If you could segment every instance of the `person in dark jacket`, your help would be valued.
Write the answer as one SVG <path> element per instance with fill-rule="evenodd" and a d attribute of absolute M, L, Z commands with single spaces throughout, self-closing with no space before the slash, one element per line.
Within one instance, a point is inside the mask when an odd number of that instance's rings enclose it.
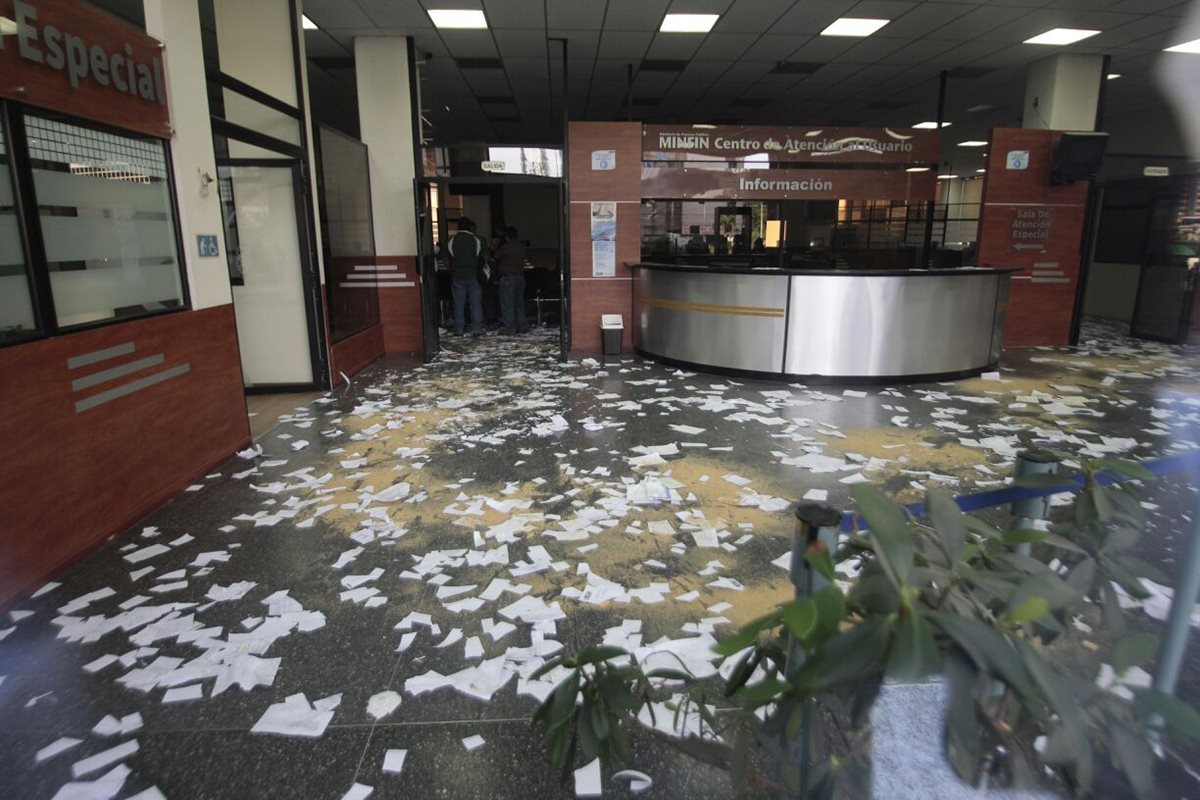
<path fill-rule="evenodd" d="M 505 236 L 494 255 L 496 270 L 499 276 L 499 299 L 503 326 L 501 333 L 523 333 L 527 331 L 525 308 L 525 288 L 524 265 L 526 254 L 525 244 L 518 238 L 518 230 L 510 225 L 505 231 Z"/>
<path fill-rule="evenodd" d="M 445 252 L 452 279 L 451 291 L 453 302 L 454 330 L 456 335 L 462 335 L 466 329 L 466 305 L 469 299 L 471 320 L 470 333 L 475 336 L 481 335 L 484 329 L 481 287 L 479 281 L 479 265 L 483 252 L 483 245 L 473 231 L 475 226 L 469 218 L 463 217 L 458 220 L 457 231 L 446 245 Z"/>

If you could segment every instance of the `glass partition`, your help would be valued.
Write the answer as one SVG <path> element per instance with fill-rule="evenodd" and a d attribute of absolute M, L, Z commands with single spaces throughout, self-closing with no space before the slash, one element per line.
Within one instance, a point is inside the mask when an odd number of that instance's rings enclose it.
<path fill-rule="evenodd" d="M 367 148 L 362 143 L 329 128 L 319 127 L 318 134 L 320 165 L 318 187 L 320 212 L 325 258 L 331 340 L 336 342 L 379 323 L 378 285 L 380 273 L 374 266 L 375 248 L 373 234 Z M 400 283 L 416 279 L 409 275 Z"/>
<path fill-rule="evenodd" d="M 29 283 L 28 265 L 20 234 L 7 147 L 2 125 L 0 125 L 0 343 L 19 340 L 37 331 Z"/>
<path fill-rule="evenodd" d="M 58 326 L 63 327 L 181 307 L 184 299 L 165 145 L 158 140 L 108 132 L 30 113 L 24 117 L 40 223 Z"/>

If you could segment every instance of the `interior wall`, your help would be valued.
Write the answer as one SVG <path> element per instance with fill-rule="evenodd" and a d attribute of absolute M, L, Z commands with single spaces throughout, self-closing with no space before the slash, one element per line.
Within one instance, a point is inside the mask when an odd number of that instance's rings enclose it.
<path fill-rule="evenodd" d="M 521 239 L 529 242 L 530 248 L 539 249 L 558 248 L 559 191 L 556 185 L 504 185 L 503 190 L 505 225 L 517 227 Z"/>
<path fill-rule="evenodd" d="M 204 175 L 216 180 L 216 170 L 208 105 L 194 100 L 207 94 L 198 9 L 195 3 L 181 3 L 176 0 L 145 0 L 146 32 L 164 42 L 164 66 L 172 125 L 171 152 L 183 246 L 182 260 L 185 265 L 193 310 L 231 303 L 232 299 L 219 197 L 215 183 L 205 183 Z M 219 256 L 200 258 L 197 252 L 196 235 L 216 235 Z"/>
<path fill-rule="evenodd" d="M 1092 262 L 1089 268 L 1085 292 L 1084 313 L 1087 316 L 1125 322 L 1132 321 L 1140 273 L 1140 265 Z"/>

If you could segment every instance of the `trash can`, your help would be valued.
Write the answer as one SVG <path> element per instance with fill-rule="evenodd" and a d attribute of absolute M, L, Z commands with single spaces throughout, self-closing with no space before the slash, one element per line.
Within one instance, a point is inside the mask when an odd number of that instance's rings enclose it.
<path fill-rule="evenodd" d="M 601 318 L 601 326 L 603 354 L 607 356 L 621 354 L 623 331 L 623 317 L 618 314 L 604 314 Z"/>

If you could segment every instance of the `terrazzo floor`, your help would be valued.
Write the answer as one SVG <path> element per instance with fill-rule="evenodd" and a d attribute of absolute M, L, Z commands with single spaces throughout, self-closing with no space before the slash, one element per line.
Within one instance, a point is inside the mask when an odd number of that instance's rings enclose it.
<path fill-rule="evenodd" d="M 1200 447 L 1200 350 L 1131 340 L 1109 325 L 1090 324 L 1079 348 L 1035 348 L 1006 351 L 999 372 L 979 379 L 914 386 L 834 388 L 767 383 L 690 373 L 632 358 L 557 363 L 557 340 L 534 337 L 449 340 L 440 362 L 413 369 L 377 362 L 348 386 L 295 408 L 242 453 L 0 618 L 0 793 L 4 797 L 341 798 L 357 784 L 384 798 L 560 798 L 574 795 L 550 768 L 529 716 L 558 678 L 528 679 L 554 653 L 614 640 L 649 659 L 671 652 L 699 671 L 720 668 L 710 644 L 790 596 L 785 564 L 794 522 L 787 508 L 806 495 L 848 511 L 852 483 L 869 480 L 903 501 L 918 499 L 930 480 L 959 494 L 1004 485 L 1019 449 L 1046 446 L 1080 455 L 1147 459 Z M 639 737 L 631 765 L 654 779 L 642 798 L 733 797 L 727 778 Z M 1171 575 L 1181 540 L 1191 528 L 1192 478 L 1181 474 L 1147 488 L 1153 526 L 1138 554 Z M 1179 693 L 1200 702 L 1200 659 L 1190 654 Z M 407 750 L 402 772 L 383 771 L 388 750 Z M 606 773 L 605 797 L 635 796 Z M 1200 788 L 1175 782 L 1167 796 L 1200 796 Z M 306 736 L 262 732 L 289 725 Z M 462 742 L 475 735 L 485 742 L 471 751 Z"/>

